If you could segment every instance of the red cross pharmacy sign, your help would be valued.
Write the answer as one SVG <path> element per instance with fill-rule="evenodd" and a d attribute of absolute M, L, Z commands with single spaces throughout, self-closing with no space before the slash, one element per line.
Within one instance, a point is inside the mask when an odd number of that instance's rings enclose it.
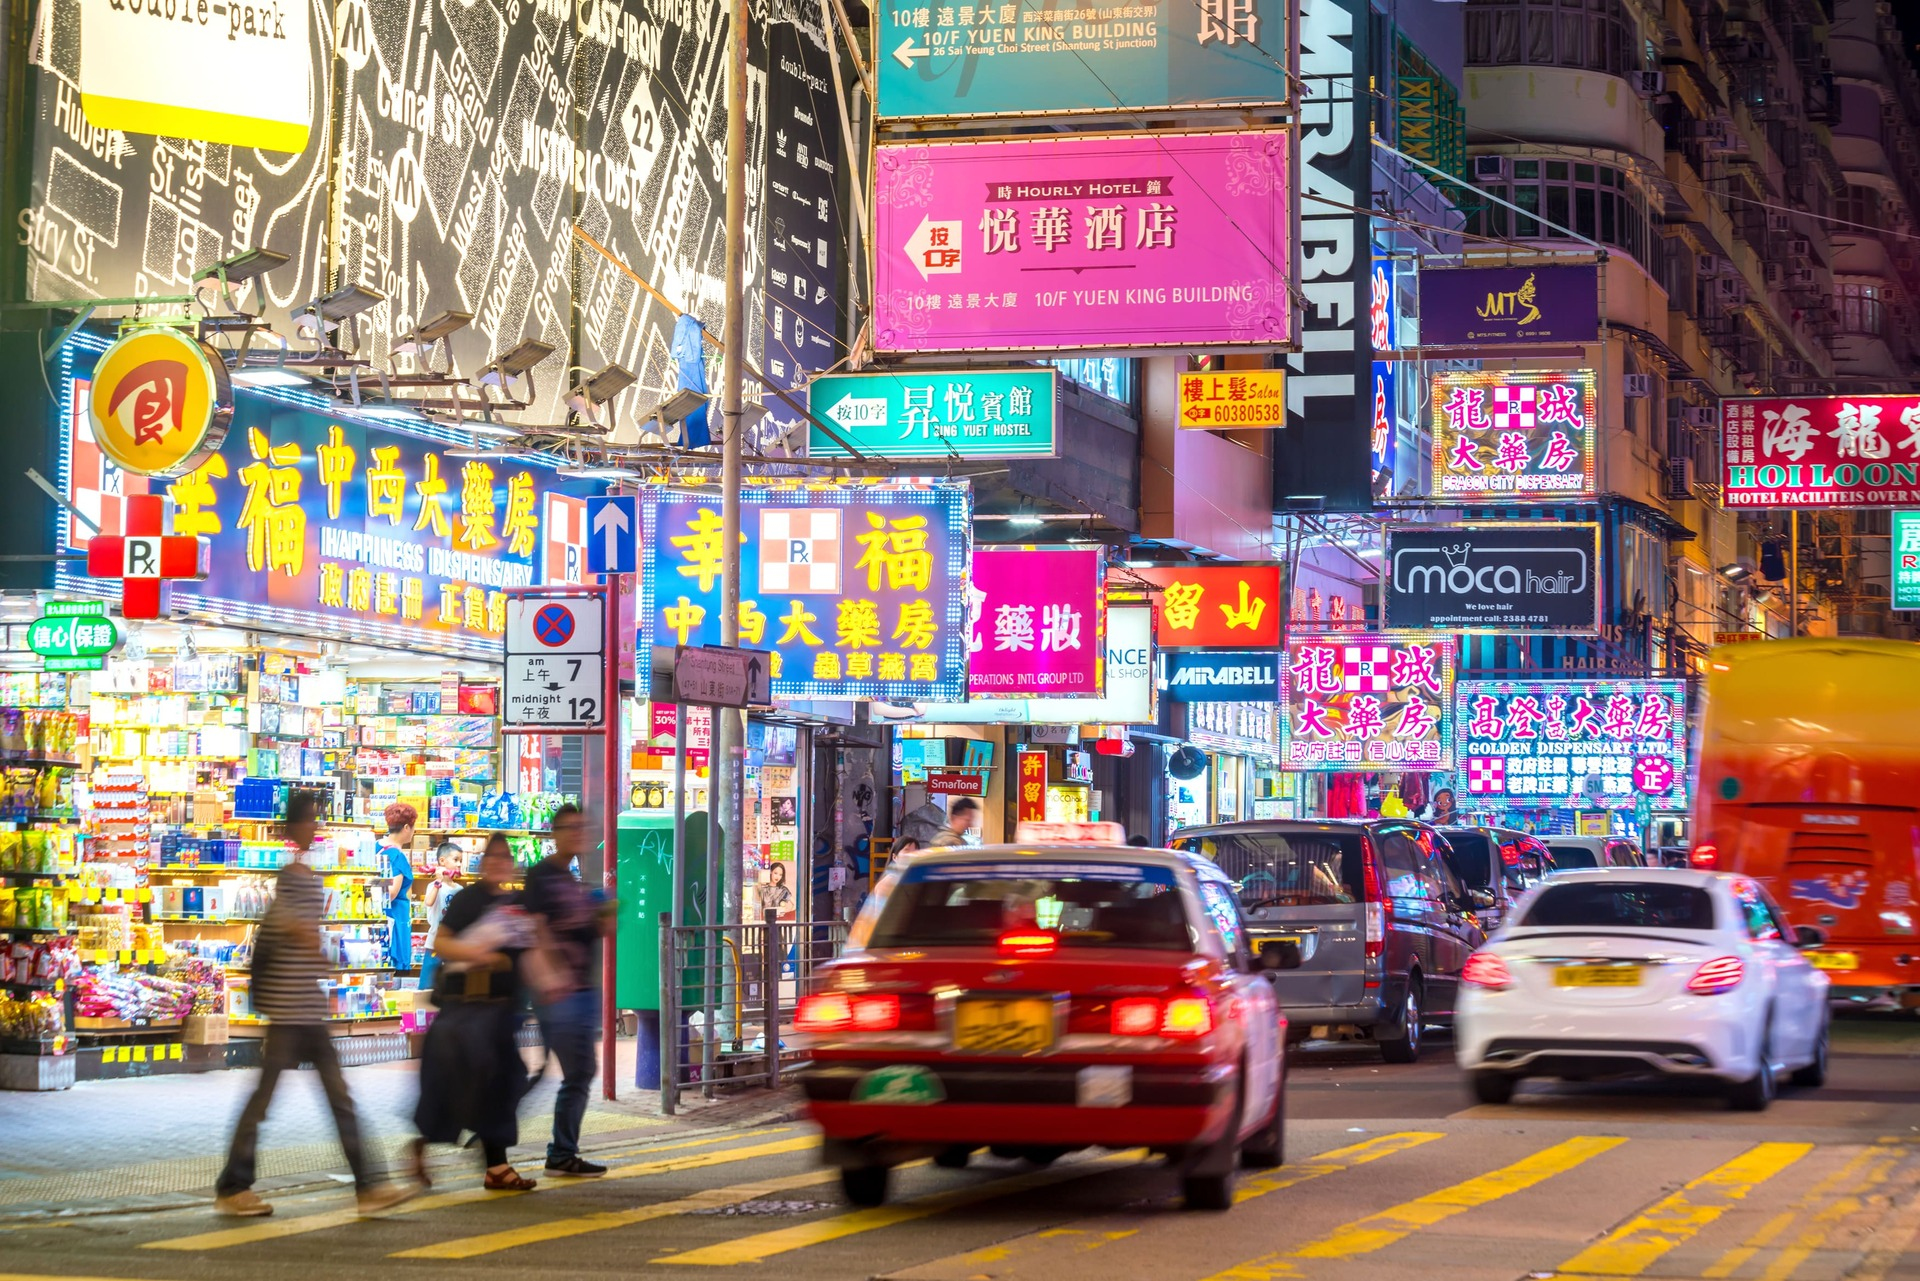
<path fill-rule="evenodd" d="M 204 538 L 171 534 L 167 500 L 159 495 L 129 495 L 124 499 L 123 534 L 94 536 L 87 545 L 87 573 L 96 578 L 122 579 L 122 616 L 128 619 L 156 619 L 162 616 L 162 586 L 167 581 L 198 581 L 206 578 L 210 568 L 210 542 Z"/>

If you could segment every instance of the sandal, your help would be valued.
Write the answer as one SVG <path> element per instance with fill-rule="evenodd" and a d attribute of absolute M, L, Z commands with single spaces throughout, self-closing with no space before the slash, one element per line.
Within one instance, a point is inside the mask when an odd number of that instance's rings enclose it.
<path fill-rule="evenodd" d="M 490 1170 L 485 1175 L 484 1187 L 488 1190 L 531 1191 L 537 1186 L 537 1180 L 526 1178 L 509 1166 L 504 1172 L 496 1173 Z"/>
<path fill-rule="evenodd" d="M 414 1138 L 408 1148 L 411 1175 L 422 1188 L 431 1188 L 432 1180 L 427 1167 L 427 1141 L 423 1138 Z"/>

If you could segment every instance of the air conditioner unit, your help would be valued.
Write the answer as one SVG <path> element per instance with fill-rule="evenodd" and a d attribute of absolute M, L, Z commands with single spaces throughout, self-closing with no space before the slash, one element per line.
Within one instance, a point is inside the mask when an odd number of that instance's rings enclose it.
<path fill-rule="evenodd" d="M 1702 144 L 1709 150 L 1722 149 L 1729 145 L 1730 125 L 1726 120 L 1718 118 L 1711 118 L 1688 121 L 1686 131 L 1687 137 Z"/>
<path fill-rule="evenodd" d="M 1787 266 L 1786 273 L 1786 283 L 1789 288 L 1813 288 L 1816 284 L 1815 268 L 1809 266 Z"/>
<path fill-rule="evenodd" d="M 1628 398 L 1649 398 L 1653 391 L 1653 380 L 1650 374 L 1623 374 L 1623 395 Z"/>
<path fill-rule="evenodd" d="M 1740 302 L 1746 299 L 1746 282 L 1738 276 L 1724 276 L 1715 280 L 1716 292 L 1722 302 Z"/>
<path fill-rule="evenodd" d="M 1718 255 L 1701 253 L 1696 256 L 1696 274 L 1705 277 L 1715 276 L 1720 272 L 1722 265 L 1722 260 Z"/>
<path fill-rule="evenodd" d="M 1664 70 L 1643 70 L 1630 74 L 1637 92 L 1643 96 L 1650 97 L 1664 92 L 1665 88 Z"/>
<path fill-rule="evenodd" d="M 1695 482 L 1694 459 L 1682 457 L 1670 459 L 1667 464 L 1667 488 L 1666 497 L 1672 500 L 1690 499 L 1694 496 Z"/>
<path fill-rule="evenodd" d="M 1776 371 L 1777 375 L 1789 379 L 1801 379 L 1807 377 L 1808 369 L 1806 363 L 1796 358 L 1783 358 L 1779 361 Z"/>
<path fill-rule="evenodd" d="M 1718 425 L 1718 411 L 1712 407 L 1686 406 L 1681 410 L 1683 422 L 1689 427 L 1710 428 Z"/>
<path fill-rule="evenodd" d="M 1785 252 L 1788 257 L 1795 258 L 1807 258 L 1812 256 L 1812 248 L 1810 239 L 1806 237 L 1792 237 L 1785 242 Z"/>
<path fill-rule="evenodd" d="M 1479 155 L 1472 158 L 1473 176 L 1476 180 L 1505 178 L 1507 157 L 1500 155 Z"/>
<path fill-rule="evenodd" d="M 1767 226 L 1769 234 L 1785 234 L 1792 230 L 1791 216 L 1786 213 L 1769 212 L 1767 216 Z"/>
<path fill-rule="evenodd" d="M 1784 282 L 1786 269 L 1782 263 L 1769 261 L 1763 264 L 1763 275 L 1765 283 L 1769 288 L 1780 288 Z"/>

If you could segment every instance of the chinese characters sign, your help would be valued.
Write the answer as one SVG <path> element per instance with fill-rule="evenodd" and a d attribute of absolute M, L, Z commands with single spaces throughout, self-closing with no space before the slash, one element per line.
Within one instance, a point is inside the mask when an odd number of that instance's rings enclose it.
<path fill-rule="evenodd" d="M 1591 523 L 1518 521 L 1471 525 L 1387 525 L 1385 531 L 1384 618 L 1388 629 L 1443 629 L 1461 632 L 1551 632 L 1596 634 L 1599 622 L 1599 526 Z"/>
<path fill-rule="evenodd" d="M 1222 429 L 1241 427 L 1278 427 L 1284 425 L 1286 412 L 1286 375 L 1284 370 L 1185 373 L 1179 376 L 1177 428 Z"/>
<path fill-rule="evenodd" d="M 1291 337 L 1288 140 L 1282 131 L 1242 131 L 1203 135 L 1164 134 L 884 145 L 877 152 L 875 258 L 876 346 L 890 352 L 995 351 L 1285 344 Z"/>
<path fill-rule="evenodd" d="M 965 583 L 970 507 L 967 491 L 958 485 L 907 488 L 754 489 L 743 495 L 739 633 L 740 645 L 771 652 L 773 692 L 776 697 L 959 701 L 967 694 Z M 642 524 L 642 633 L 654 645 L 718 645 L 721 641 L 721 504 L 718 492 L 665 491 L 645 497 Z M 1081 642 L 1094 644 L 1090 625 Z"/>
<path fill-rule="evenodd" d="M 1839 508 L 1920 503 L 1920 395 L 1891 396 L 1743 398 L 1723 401 L 1724 504 L 1731 508 Z"/>
<path fill-rule="evenodd" d="M 1421 273 L 1421 342 L 1426 345 L 1454 345 L 1541 342 L 1592 342 L 1598 339 L 1598 269 L 1593 266 L 1532 267 L 1528 266 L 1426 270 Z"/>
<path fill-rule="evenodd" d="M 1900 510 L 1892 513 L 1891 537 L 1892 577 L 1891 607 L 1895 609 L 1920 609 L 1920 510 Z"/>
<path fill-rule="evenodd" d="M 203 343 L 178 330 L 163 328 L 132 331 L 109 346 L 96 365 L 86 408 L 92 440 L 113 464 L 139 475 L 176 475 L 197 465 L 222 445 L 233 410 L 231 389 L 224 360 Z"/>
<path fill-rule="evenodd" d="M 1534 681 L 1460 683 L 1456 719 L 1464 809 L 1504 800 L 1525 803 L 1556 802 L 1582 807 L 1631 808 L 1644 797 L 1657 806 L 1684 807 L 1687 799 L 1687 734 L 1684 681 Z"/>
<path fill-rule="evenodd" d="M 929 372 L 910 370 L 817 376 L 808 386 L 809 412 L 828 423 L 861 453 L 879 458 L 989 459 L 1055 456 L 1059 374 L 1049 367 L 997 371 Z M 849 457 L 847 450 L 817 426 L 812 425 L 808 453 L 813 456 Z"/>
<path fill-rule="evenodd" d="M 1045 821 L 1048 772 L 1047 752 L 1044 748 L 1034 749 L 1021 749 L 1016 752 L 1016 782 L 1018 790 L 1016 800 L 1016 822 Z"/>
<path fill-rule="evenodd" d="M 1288 100 L 1285 67 L 1287 6 L 1275 0 L 1209 0 L 1173 9 L 1151 4 L 1064 8 L 1038 0 L 957 5 L 936 0 L 890 0 L 878 8 L 879 115 L 884 119 L 1107 112 L 1158 107 L 1275 106 Z"/>
<path fill-rule="evenodd" d="M 1468 500 L 1553 499 L 1594 493 L 1596 409 L 1595 376 L 1591 369 L 1560 372 L 1443 372 L 1432 378 L 1435 498 Z"/>
<path fill-rule="evenodd" d="M 1129 567 L 1126 574 L 1161 588 L 1155 641 L 1162 647 L 1205 647 L 1276 648 L 1280 642 L 1284 601 L 1280 566 L 1273 564 L 1226 565 L 1213 565 Z"/>
<path fill-rule="evenodd" d="M 1334 771 L 1386 766 L 1419 770 L 1444 770 L 1453 766 L 1452 724 L 1448 714 L 1453 694 L 1455 642 L 1449 636 L 1296 635 L 1289 638 L 1283 680 L 1282 769 Z"/>
<path fill-rule="evenodd" d="M 1103 692 L 1102 669 L 1103 589 L 1101 552 L 1097 549 L 1013 548 L 975 549 L 968 593 L 970 621 L 968 652 L 970 693 L 990 697 L 1015 695 L 1098 696 Z"/>

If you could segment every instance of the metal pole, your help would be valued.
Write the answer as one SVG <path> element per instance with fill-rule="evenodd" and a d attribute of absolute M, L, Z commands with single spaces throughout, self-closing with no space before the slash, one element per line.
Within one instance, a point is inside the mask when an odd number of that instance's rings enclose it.
<path fill-rule="evenodd" d="M 678 906 L 676 897 L 675 911 L 659 913 L 660 930 L 661 1016 L 663 1037 L 660 1082 L 661 1111 L 664 1116 L 674 1116 L 677 1107 L 678 1075 L 682 1068 L 683 1024 L 680 1007 L 679 972 L 676 943 L 675 923 Z"/>
<path fill-rule="evenodd" d="M 672 927 L 677 928 L 687 925 L 684 902 L 688 890 L 685 828 L 687 816 L 686 799 L 686 769 L 689 708 L 682 704 L 675 706 L 672 857 L 671 872 L 671 899 L 669 910 Z"/>
<path fill-rule="evenodd" d="M 1797 510 L 1790 512 L 1790 540 L 1789 593 L 1790 637 L 1798 637 L 1800 633 L 1799 614 L 1799 594 L 1800 588 L 1798 515 Z"/>
<path fill-rule="evenodd" d="M 796 826 L 794 875 L 795 885 L 796 921 L 793 935 L 796 963 L 796 991 L 804 991 L 808 969 L 807 956 L 809 949 L 813 908 L 813 829 L 814 825 L 812 777 L 813 767 L 813 730 L 811 726 L 799 726 L 796 731 L 795 772 Z"/>
<path fill-rule="evenodd" d="M 731 0 L 727 88 L 726 179 L 722 402 L 722 645 L 739 645 L 742 448 L 743 361 L 746 348 L 744 278 L 746 242 L 749 5 L 746 0 Z M 714 709 L 714 785 L 721 798 L 718 810 L 724 835 L 724 922 L 741 921 L 742 875 L 742 803 L 739 766 L 744 740 L 743 714 L 733 709 Z M 716 879 L 709 892 L 717 894 L 722 883 Z"/>
<path fill-rule="evenodd" d="M 777 911 L 770 909 L 764 911 L 762 955 L 763 1013 L 763 1038 L 769 1089 L 777 1088 L 779 1084 L 779 1039 L 780 1017 L 779 985 L 781 969 L 779 949 L 780 928 Z"/>
<path fill-rule="evenodd" d="M 624 740 L 619 671 L 620 601 L 616 575 L 605 575 L 603 589 L 606 625 L 603 635 L 604 705 L 606 733 L 603 739 L 604 788 L 603 815 L 603 886 L 609 902 L 618 900 L 616 868 L 621 791 L 625 772 L 622 762 Z M 616 920 L 610 922 L 603 938 L 602 977 L 602 1085 L 604 1098 L 611 1101 L 617 1098 L 617 1019 L 615 981 L 617 969 Z"/>
<path fill-rule="evenodd" d="M 706 874 L 702 928 L 703 998 L 702 1084 L 704 1097 L 711 1098 L 714 1094 L 713 1074 L 715 1065 L 718 1024 L 720 955 L 725 945 L 720 917 L 720 895 L 719 882 L 721 863 L 719 756 L 717 749 L 717 709 L 709 707 L 710 739 L 708 774 L 708 831 L 706 845 Z"/>

